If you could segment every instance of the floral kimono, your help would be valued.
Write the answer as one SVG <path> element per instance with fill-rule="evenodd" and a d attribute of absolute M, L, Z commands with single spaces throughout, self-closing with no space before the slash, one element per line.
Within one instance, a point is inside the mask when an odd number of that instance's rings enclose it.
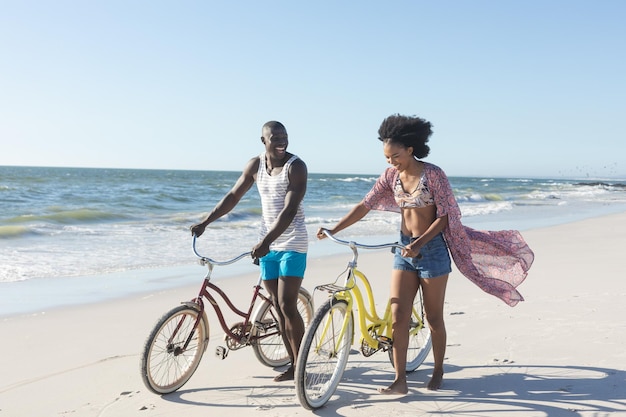
<path fill-rule="evenodd" d="M 499 298 L 510 306 L 514 306 L 524 298 L 516 289 L 525 279 L 534 259 L 534 254 L 517 230 L 493 231 L 479 231 L 463 225 L 461 221 L 461 213 L 446 175 L 442 169 L 435 165 L 424 162 L 424 168 L 428 186 L 435 200 L 437 218 L 448 215 L 448 226 L 442 231 L 452 258 L 459 271 L 484 291 Z M 396 168 L 388 167 L 362 201 L 368 209 L 401 212 L 394 198 L 393 188 L 399 173 Z"/>

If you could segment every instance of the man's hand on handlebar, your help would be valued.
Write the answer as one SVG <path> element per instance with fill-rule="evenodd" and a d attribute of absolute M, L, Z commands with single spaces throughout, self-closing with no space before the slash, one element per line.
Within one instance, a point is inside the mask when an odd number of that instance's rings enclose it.
<path fill-rule="evenodd" d="M 204 232 L 206 228 L 206 225 L 202 223 L 200 223 L 190 227 L 191 232 L 192 236 L 200 237 Z"/>

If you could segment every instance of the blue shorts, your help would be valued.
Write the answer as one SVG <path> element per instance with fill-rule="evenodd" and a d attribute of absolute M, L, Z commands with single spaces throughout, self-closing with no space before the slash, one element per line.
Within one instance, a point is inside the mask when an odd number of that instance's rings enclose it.
<path fill-rule="evenodd" d="M 261 276 L 263 280 L 274 280 L 286 276 L 303 278 L 306 267 L 307 254 L 293 251 L 276 251 L 272 250 L 266 255 L 259 259 L 259 264 L 261 272 Z"/>
<path fill-rule="evenodd" d="M 401 257 L 401 249 L 397 248 L 395 250 L 393 269 L 399 270 L 416 272 L 420 278 L 433 278 L 449 274 L 451 271 L 451 261 L 447 246 L 442 234 L 440 233 L 424 245 L 420 250 L 421 258 Z M 407 245 L 416 239 L 400 233 L 400 241 L 402 245 Z"/>

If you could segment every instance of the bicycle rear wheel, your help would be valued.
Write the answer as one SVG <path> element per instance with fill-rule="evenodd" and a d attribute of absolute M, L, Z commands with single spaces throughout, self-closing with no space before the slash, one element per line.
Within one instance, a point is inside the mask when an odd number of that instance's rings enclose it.
<path fill-rule="evenodd" d="M 149 390 L 157 394 L 167 394 L 175 391 L 184 385 L 191 377 L 197 368 L 200 362 L 208 341 L 208 324 L 204 318 L 200 319 L 198 326 L 193 329 L 200 311 L 188 305 L 181 305 L 165 313 L 158 321 L 145 342 L 142 354 L 141 367 L 141 374 L 144 383 Z M 184 347 L 189 339 L 188 347 Z"/>
<path fill-rule="evenodd" d="M 413 304 L 413 312 L 409 324 L 409 337 L 406 361 L 406 372 L 413 372 L 424 362 L 431 349 L 431 335 L 430 330 L 426 322 L 423 307 L 422 293 L 421 288 L 419 288 Z M 388 351 L 390 360 L 393 366 L 393 348 Z"/>
<path fill-rule="evenodd" d="M 254 326 L 251 333 L 255 341 L 252 345 L 253 349 L 258 360 L 263 364 L 270 367 L 279 367 L 288 364 L 291 360 L 285 347 L 280 330 L 278 320 L 278 316 L 272 303 L 265 301 L 254 315 L 252 321 Z M 300 288 L 297 304 L 298 310 L 304 322 L 305 328 L 310 324 L 314 312 L 312 298 L 308 291 L 304 288 Z"/>
<path fill-rule="evenodd" d="M 333 395 L 341 379 L 347 363 L 354 329 L 351 311 L 348 311 L 347 301 L 338 301 L 333 297 L 318 309 L 311 325 L 306 332 L 300 348 L 295 372 L 296 390 L 299 401 L 304 408 L 311 410 L 322 407 Z"/>

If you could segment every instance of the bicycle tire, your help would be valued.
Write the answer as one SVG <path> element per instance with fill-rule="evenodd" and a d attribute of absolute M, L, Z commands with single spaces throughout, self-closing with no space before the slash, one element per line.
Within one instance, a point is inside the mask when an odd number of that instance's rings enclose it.
<path fill-rule="evenodd" d="M 145 342 L 142 353 L 141 368 L 141 373 L 144 384 L 152 392 L 158 394 L 166 394 L 176 391 L 188 381 L 197 369 L 207 345 L 209 328 L 205 317 L 201 318 L 200 322 L 193 335 L 188 346 L 184 351 L 180 350 L 192 332 L 193 326 L 201 312 L 197 309 L 185 304 L 176 307 L 164 314 L 158 321 Z"/>
<path fill-rule="evenodd" d="M 299 352 L 295 373 L 296 391 L 299 402 L 305 409 L 312 410 L 319 408 L 326 404 L 334 394 L 344 373 L 350 351 L 354 328 L 352 317 L 352 312 L 348 310 L 347 302 L 333 298 L 324 303 L 317 311 L 312 323 L 305 333 Z M 341 328 L 347 320 L 347 328 L 339 340 Z"/>
<path fill-rule="evenodd" d="M 269 301 L 265 301 L 254 315 L 252 319 L 252 324 L 261 323 L 261 326 L 254 325 L 251 334 L 254 338 L 260 337 L 251 344 L 256 357 L 263 364 L 269 367 L 280 367 L 289 364 L 291 360 L 285 347 L 281 334 L 277 333 L 271 336 L 263 337 L 263 333 L 279 330 L 279 325 L 277 321 L 278 316 L 273 305 Z M 298 310 L 303 320 L 305 328 L 310 324 L 314 312 L 312 298 L 309 292 L 305 288 L 300 288 L 297 303 Z"/>
<path fill-rule="evenodd" d="M 422 293 L 420 288 L 417 293 L 413 305 L 413 313 L 410 320 L 408 345 L 405 370 L 408 372 L 413 372 L 422 364 L 430 352 L 432 343 L 430 330 L 424 316 Z M 394 365 L 393 354 L 393 348 L 388 351 L 391 364 Z"/>

